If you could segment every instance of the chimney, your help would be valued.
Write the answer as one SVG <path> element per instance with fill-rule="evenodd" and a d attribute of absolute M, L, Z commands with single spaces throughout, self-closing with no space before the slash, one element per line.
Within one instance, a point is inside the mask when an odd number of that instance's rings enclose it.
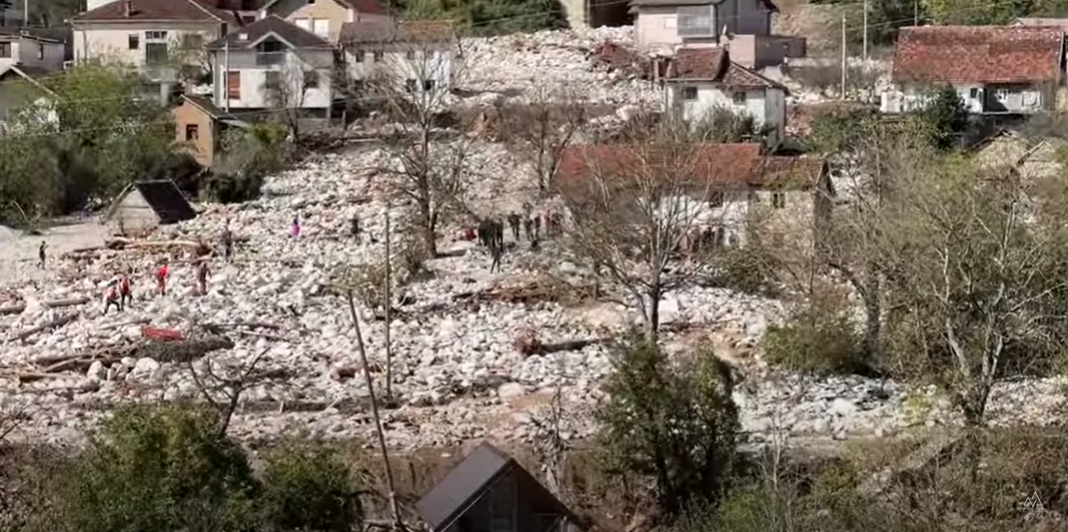
<path fill-rule="evenodd" d="M 131 16 L 133 9 L 132 4 L 132 0 L 122 0 L 123 14 L 124 18 L 128 18 Z"/>

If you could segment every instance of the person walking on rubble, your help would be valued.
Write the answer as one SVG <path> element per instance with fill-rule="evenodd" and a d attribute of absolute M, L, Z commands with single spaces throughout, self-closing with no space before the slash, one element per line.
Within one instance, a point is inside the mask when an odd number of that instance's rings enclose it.
<path fill-rule="evenodd" d="M 301 232 L 301 228 L 299 218 L 299 214 L 295 214 L 291 225 L 290 234 L 291 238 L 296 239 L 300 237 Z"/>
<path fill-rule="evenodd" d="M 223 246 L 223 254 L 224 258 L 227 262 L 231 261 L 233 246 L 233 236 L 230 228 L 230 224 L 228 219 L 227 224 L 222 233 L 221 238 L 221 242 Z"/>
<path fill-rule="evenodd" d="M 501 260 L 503 253 L 503 246 L 498 243 L 498 242 L 495 236 L 489 248 L 492 260 L 490 271 L 491 274 L 496 270 L 497 274 L 501 272 Z"/>
<path fill-rule="evenodd" d="M 46 250 L 47 246 L 46 242 L 42 240 L 39 249 L 39 268 L 44 269 L 46 264 Z"/>
<path fill-rule="evenodd" d="M 114 278 L 108 282 L 108 284 L 106 289 L 103 314 L 106 315 L 109 309 L 113 306 L 121 312 L 122 308 L 120 301 L 118 287 L 118 279 Z"/>
<path fill-rule="evenodd" d="M 207 282 L 211 274 L 206 261 L 201 261 L 197 270 L 198 293 L 203 296 L 207 294 Z"/>
<path fill-rule="evenodd" d="M 360 225 L 360 221 L 357 213 L 354 213 L 351 219 L 350 224 L 350 233 L 359 243 L 361 231 Z"/>
<path fill-rule="evenodd" d="M 521 216 L 517 213 L 513 212 L 508 215 L 507 220 L 513 236 L 514 241 L 517 242 L 520 240 L 520 236 Z"/>
<path fill-rule="evenodd" d="M 120 297 L 119 306 L 119 311 L 125 311 L 127 302 L 132 301 L 130 273 L 129 271 L 119 274 L 118 286 L 119 296 Z"/>
<path fill-rule="evenodd" d="M 168 265 L 165 261 L 160 267 L 156 273 L 157 285 L 157 290 L 160 295 L 166 295 L 166 286 L 167 278 L 169 275 L 169 269 Z"/>

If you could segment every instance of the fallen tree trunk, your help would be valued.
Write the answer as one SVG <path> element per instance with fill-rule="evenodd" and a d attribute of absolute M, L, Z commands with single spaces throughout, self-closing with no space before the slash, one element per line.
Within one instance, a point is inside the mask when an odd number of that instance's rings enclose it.
<path fill-rule="evenodd" d="M 42 305 L 47 308 L 60 308 L 84 304 L 89 302 L 90 298 L 83 296 L 82 297 L 51 301 L 43 302 Z"/>
<path fill-rule="evenodd" d="M 105 246 L 109 249 L 117 250 L 128 249 L 153 248 L 165 248 L 174 247 L 191 248 L 195 249 L 200 248 L 202 244 L 197 242 L 185 240 L 170 240 L 162 241 L 140 240 L 120 237 L 116 237 L 105 241 Z"/>
<path fill-rule="evenodd" d="M 598 344 L 604 342 L 604 339 L 596 338 L 584 339 L 544 344 L 540 346 L 536 349 L 534 354 L 540 355 L 560 352 L 580 350 L 590 345 Z"/>
<path fill-rule="evenodd" d="M 58 317 L 49 322 L 26 330 L 16 334 L 9 339 L 9 341 L 19 340 L 20 341 L 24 341 L 28 338 L 40 332 L 50 329 L 61 327 L 74 320 L 80 315 L 78 313 L 74 313 Z"/>
<path fill-rule="evenodd" d="M 0 315 L 19 314 L 25 310 L 26 306 L 25 304 L 15 304 L 17 305 L 12 305 L 0 307 Z"/>

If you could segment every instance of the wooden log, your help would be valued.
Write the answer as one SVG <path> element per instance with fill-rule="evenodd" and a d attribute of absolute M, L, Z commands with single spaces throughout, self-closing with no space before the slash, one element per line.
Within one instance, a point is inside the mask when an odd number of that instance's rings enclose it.
<path fill-rule="evenodd" d="M 84 304 L 89 302 L 90 298 L 83 296 L 82 297 L 43 302 L 42 305 L 47 308 L 60 308 Z"/>
<path fill-rule="evenodd" d="M 0 315 L 18 314 L 24 311 L 27 306 L 24 304 L 18 304 L 14 305 L 11 305 L 0 307 Z"/>
<path fill-rule="evenodd" d="M 20 332 L 9 338 L 9 341 L 17 340 L 24 341 L 28 338 L 40 332 L 50 329 L 59 328 L 76 319 L 80 315 L 77 313 L 73 313 L 67 315 L 58 317 L 49 322 Z"/>
<path fill-rule="evenodd" d="M 117 237 L 106 241 L 106 246 L 111 249 L 128 249 L 151 248 L 160 248 L 179 247 L 196 249 L 202 247 L 201 243 L 185 240 L 165 240 L 155 241 L 134 239 Z"/>

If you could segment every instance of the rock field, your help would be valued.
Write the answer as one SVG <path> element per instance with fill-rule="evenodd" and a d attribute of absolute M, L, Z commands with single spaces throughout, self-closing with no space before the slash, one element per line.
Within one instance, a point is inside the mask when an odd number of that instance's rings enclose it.
<path fill-rule="evenodd" d="M 77 442 L 108 407 L 123 402 L 203 399 L 193 375 L 235 374 L 263 352 L 257 368 L 265 375 L 246 390 L 232 425 L 233 434 L 252 443 L 297 431 L 330 438 L 367 438 L 372 432 L 366 386 L 346 301 L 331 292 L 332 275 L 339 266 L 368 264 L 384 258 L 385 176 L 372 170 L 389 164 L 389 155 L 376 143 L 364 143 L 339 153 L 314 156 L 292 170 L 270 178 L 260 199 L 239 205 L 201 205 L 199 218 L 161 229 L 151 238 L 216 241 L 228 220 L 237 241 L 234 262 L 213 258 L 208 294 L 196 296 L 194 267 L 187 255 L 158 248 L 103 249 L 105 233 L 95 221 L 53 229 L 43 237 L 0 235 L 0 307 L 23 303 L 26 310 L 0 316 L 0 412 L 21 411 L 24 420 L 14 437 L 27 440 Z M 546 279 L 580 284 L 585 272 L 550 242 L 536 254 L 523 242 L 505 257 L 504 273 L 490 274 L 487 252 L 453 237 L 459 227 L 448 227 L 439 248 L 446 256 L 428 262 L 433 275 L 407 287 L 391 330 L 395 402 L 383 410 L 388 442 L 401 449 L 448 444 L 474 438 L 539 440 L 537 425 L 558 389 L 565 414 L 564 431 L 571 440 L 589 435 L 599 381 L 612 370 L 609 356 L 599 344 L 546 355 L 522 356 L 512 345 L 518 332 L 533 328 L 543 343 L 590 339 L 637 321 L 634 313 L 607 303 L 511 302 L 500 299 L 470 297 Z M 761 368 L 757 351 L 762 332 L 782 312 L 777 302 L 714 289 L 689 288 L 667 295 L 661 313 L 670 350 L 708 339 L 723 357 L 743 363 L 746 377 L 735 391 L 745 429 L 755 442 L 775 433 L 843 438 L 856 434 L 887 434 L 905 427 L 957 423 L 947 402 L 931 390 L 910 390 L 901 384 L 854 377 L 819 378 L 776 374 Z M 469 88 L 497 92 L 527 88 L 531 72 L 554 83 L 577 83 L 592 99 L 615 104 L 650 102 L 657 95 L 636 82 L 589 70 L 585 50 L 607 38 L 629 40 L 631 29 L 604 29 L 584 32 L 545 32 L 529 36 L 465 40 L 465 83 Z M 235 347 L 212 352 L 191 364 L 125 356 L 73 370 L 47 368 L 57 356 L 104 354 L 140 340 L 142 324 L 190 332 L 212 323 L 226 331 Z M 531 199 L 531 184 L 503 146 L 476 140 L 471 161 L 479 177 L 468 199 L 476 213 L 504 213 Z M 995 389 L 991 411 L 996 423 L 1051 423 L 1063 383 L 1049 380 L 1004 382 Z M 360 304 L 362 334 L 378 392 L 384 388 L 384 323 Z M 134 300 L 126 311 L 103 314 L 103 286 L 110 277 L 129 268 L 133 273 Z M 165 255 L 171 260 L 171 288 L 166 296 L 154 295 L 153 272 Z M 72 322 L 16 341 L 12 336 L 76 312 Z M 45 271 L 36 267 L 36 250 L 41 238 L 50 242 L 53 258 Z M 406 206 L 395 203 L 390 213 L 397 242 Z M 49 309 L 46 302 L 88 296 L 89 304 Z M 301 214 L 304 235 L 295 241 L 286 234 L 294 214 Z M 365 233 L 360 240 L 347 234 L 352 215 L 358 215 Z"/>

